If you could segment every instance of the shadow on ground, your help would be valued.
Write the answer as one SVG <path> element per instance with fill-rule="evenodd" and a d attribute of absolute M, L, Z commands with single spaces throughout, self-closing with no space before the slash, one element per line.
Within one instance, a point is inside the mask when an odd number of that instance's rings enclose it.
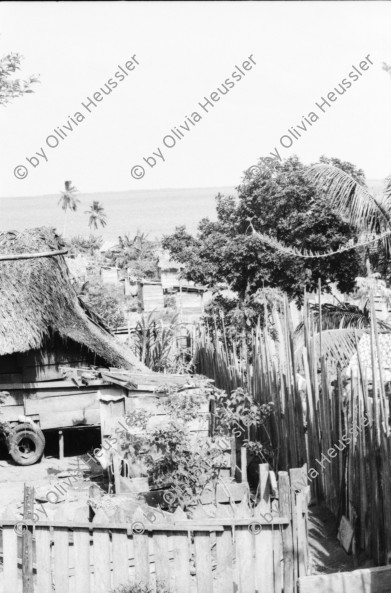
<path fill-rule="evenodd" d="M 324 506 L 309 507 L 309 542 L 311 554 L 312 570 L 312 574 L 327 574 L 335 572 L 347 571 L 351 571 L 355 569 L 353 556 L 346 553 L 337 539 L 337 523 L 333 514 Z"/>

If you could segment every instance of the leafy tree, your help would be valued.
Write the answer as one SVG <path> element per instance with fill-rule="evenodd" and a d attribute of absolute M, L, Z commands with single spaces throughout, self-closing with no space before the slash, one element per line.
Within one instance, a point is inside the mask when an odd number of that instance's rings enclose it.
<path fill-rule="evenodd" d="M 351 176 L 358 184 L 362 186 L 366 186 L 366 180 L 364 171 L 362 169 L 358 169 L 351 163 L 347 161 L 342 161 L 334 156 L 330 158 L 323 155 L 319 158 L 319 163 L 332 166 L 342 170 L 345 173 Z"/>
<path fill-rule="evenodd" d="M 76 196 L 78 192 L 77 188 L 73 186 L 71 181 L 64 181 L 65 191 L 61 191 L 61 195 L 58 202 L 64 212 L 63 235 L 65 234 L 66 226 L 66 216 L 68 210 L 75 212 L 77 208 L 80 201 Z"/>
<path fill-rule="evenodd" d="M 99 223 L 104 228 L 107 224 L 107 216 L 104 211 L 104 207 L 95 199 L 92 204 L 88 210 L 84 212 L 89 215 L 89 228 L 93 227 L 97 231 Z"/>
<path fill-rule="evenodd" d="M 100 316 L 107 325 L 113 329 L 114 329 L 125 324 L 124 307 L 115 288 L 110 287 L 104 284 L 99 280 L 95 279 L 95 280 L 87 283 L 84 287 L 84 292 L 83 299 L 93 311 L 95 313 Z"/>
<path fill-rule="evenodd" d="M 181 226 L 171 235 L 163 238 L 163 247 L 169 250 L 172 257 L 183 264 L 185 277 L 214 288 L 224 283 L 237 293 L 241 302 L 264 287 L 278 288 L 301 303 L 305 287 L 309 291 L 317 288 L 319 278 L 324 290 L 330 290 L 329 284 L 334 281 L 342 292 L 347 292 L 353 288 L 355 278 L 360 272 L 361 261 L 356 252 L 350 251 L 324 259 L 302 259 L 293 252 L 284 252 L 259 238 L 266 235 L 277 243 L 281 242 L 296 249 L 325 252 L 336 249 L 358 236 L 355 228 L 333 209 L 324 193 L 318 191 L 306 176 L 308 169 L 294 156 L 281 163 L 276 161 L 267 167 L 260 160 L 259 173 L 255 179 L 246 174 L 244 181 L 238 188 L 239 199 L 217 195 L 217 221 L 201 220 L 196 238 L 192 236 Z M 340 167 L 346 168 L 362 181 L 363 173 L 350 164 L 338 161 Z"/>
<path fill-rule="evenodd" d="M 31 76 L 24 80 L 18 78 L 14 78 L 13 75 L 20 70 L 20 65 L 23 57 L 16 53 L 11 53 L 0 59 L 0 104 L 5 105 L 14 99 L 28 93 L 33 93 L 31 86 L 35 83 L 39 82 L 37 76 Z"/>
<path fill-rule="evenodd" d="M 157 249 L 157 245 L 155 241 L 148 240 L 147 235 L 138 230 L 136 235 L 133 238 L 128 234 L 119 237 L 119 241 L 120 253 L 113 254 L 114 260 L 114 264 L 121 269 L 129 270 L 129 274 L 137 279 L 159 279 L 158 266 L 158 258 L 156 253 Z"/>

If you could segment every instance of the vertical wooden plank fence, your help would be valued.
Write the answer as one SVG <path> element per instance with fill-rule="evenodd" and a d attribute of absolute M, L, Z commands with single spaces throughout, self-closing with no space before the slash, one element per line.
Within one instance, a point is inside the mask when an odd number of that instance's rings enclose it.
<path fill-rule="evenodd" d="M 279 499 L 272 500 L 269 475 L 263 465 L 261 475 L 263 495 L 259 505 L 253 510 L 245 501 L 234 507 L 235 513 L 232 517 L 232 505 L 218 505 L 216 518 L 185 519 L 182 512 L 172 515 L 169 524 L 163 516 L 152 523 L 139 521 L 141 510 L 136 511 L 137 528 L 122 524 L 67 523 L 41 521 L 36 524 L 33 533 L 33 542 L 36 553 L 32 567 L 31 593 L 70 593 L 109 593 L 112 588 L 131 582 L 149 583 L 154 590 L 157 581 L 164 583 L 174 593 L 295 593 L 293 568 L 298 577 L 307 575 L 306 555 L 307 545 L 306 520 L 307 512 L 305 496 L 293 492 L 286 473 L 279 475 Z M 2 530 L 3 546 L 4 586 L 0 593 L 22 593 L 22 573 L 23 559 L 18 557 L 18 536 L 13 527 L 18 521 L 2 519 L 0 523 Z M 26 525 L 32 527 L 34 522 L 26 520 Z M 199 517 L 206 515 L 200 508 Z"/>
<path fill-rule="evenodd" d="M 196 361 L 198 372 L 214 380 L 217 387 L 230 393 L 238 387 L 243 387 L 261 404 L 274 403 L 274 412 L 264 425 L 251 428 L 251 438 L 269 445 L 274 452 L 273 469 L 277 472 L 307 465 L 311 492 L 318 502 L 325 502 L 339 522 L 343 515 L 350 523 L 353 530 L 352 550 L 356 558 L 361 550 L 378 565 L 386 564 L 391 557 L 391 474 L 390 383 L 385 383 L 384 354 L 391 346 L 390 332 L 383 329 L 378 323 L 372 297 L 370 299 L 370 328 L 355 330 L 348 347 L 338 347 L 344 369 L 355 355 L 357 363 L 353 369 L 348 384 L 336 362 L 335 351 L 330 345 L 324 330 L 319 331 L 322 321 L 322 307 L 317 322 L 309 305 L 309 297 L 305 294 L 301 332 L 293 331 L 288 301 L 270 309 L 278 339 L 272 339 L 267 323 L 263 329 L 258 326 L 253 331 L 249 354 L 232 339 L 228 346 L 224 330 L 214 332 L 213 339 L 204 329 L 200 329 L 197 339 Z M 368 338 L 362 349 L 370 351 L 370 364 L 364 365 L 360 357 L 359 339 Z M 301 374 L 305 387 L 299 392 L 296 373 Z M 293 530 L 302 529 L 293 514 L 292 525 Z M 308 560 L 306 556 L 300 560 L 305 566 Z M 298 576 L 293 565 L 293 581 Z"/>

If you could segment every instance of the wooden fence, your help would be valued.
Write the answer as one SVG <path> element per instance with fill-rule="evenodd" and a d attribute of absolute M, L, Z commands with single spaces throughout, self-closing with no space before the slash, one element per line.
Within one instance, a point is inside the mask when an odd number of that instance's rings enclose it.
<path fill-rule="evenodd" d="M 306 298 L 303 313 L 304 329 L 300 340 L 293 330 L 287 300 L 279 311 L 273 309 L 266 317 L 268 321 L 263 331 L 258 328 L 254 332 L 250 347 L 228 347 L 224 334 L 210 338 L 204 333 L 199 336 L 197 357 L 198 371 L 215 380 L 216 386 L 229 392 L 242 385 L 261 403 L 273 402 L 275 411 L 264 433 L 261 426 L 251 433 L 254 439 L 270 438 L 274 449 L 273 467 L 276 471 L 307 464 L 312 494 L 320 501 L 324 501 L 340 520 L 343 515 L 349 522 L 353 532 L 352 549 L 356 557 L 362 550 L 379 565 L 386 564 L 391 556 L 391 466 L 390 395 L 385 389 L 384 367 L 374 304 L 371 298 L 370 348 L 373 380 L 368 380 L 358 355 L 358 370 L 346 386 L 327 345 L 325 332 L 317 332 Z M 297 371 L 304 375 L 304 389 L 299 389 Z M 273 332 L 277 339 L 272 339 L 268 324 L 272 318 Z M 353 336 L 353 344 L 359 341 L 359 334 Z"/>
<path fill-rule="evenodd" d="M 290 478 L 286 472 L 279 472 L 278 492 L 273 491 L 267 467 L 261 466 L 259 501 L 255 509 L 251 509 L 246 499 L 239 505 L 217 505 L 214 519 L 207 515 L 203 507 L 196 509 L 192 520 L 186 520 L 183 510 L 177 509 L 170 521 L 149 523 L 139 508 L 134 515 L 132 524 L 111 523 L 103 524 L 88 523 L 84 524 L 39 521 L 35 526 L 27 519 L 24 523 L 33 528 L 31 558 L 21 558 L 21 538 L 15 531 L 16 520 L 1 520 L 2 530 L 3 581 L 2 593 L 53 593 L 108 593 L 112 588 L 130 582 L 141 582 L 150 584 L 153 590 L 160 593 L 157 583 L 166 584 L 164 591 L 177 593 L 294 593 L 297 578 L 309 573 L 306 493 L 292 487 L 302 470 L 292 470 Z M 21 566 L 31 564 L 32 588 L 22 586 Z"/>
<path fill-rule="evenodd" d="M 318 575 L 303 577 L 299 579 L 298 587 L 299 593 L 391 593 L 391 566 L 385 566 L 376 568 L 357 570 L 350 572 L 340 572 L 327 575 Z"/>

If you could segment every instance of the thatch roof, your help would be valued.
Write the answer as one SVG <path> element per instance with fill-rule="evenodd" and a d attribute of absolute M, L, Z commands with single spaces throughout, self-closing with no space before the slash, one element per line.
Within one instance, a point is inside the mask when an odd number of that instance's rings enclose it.
<path fill-rule="evenodd" d="M 0 355 L 10 354 L 41 348 L 50 336 L 57 334 L 66 339 L 71 339 L 84 346 L 105 360 L 111 366 L 123 367 L 127 369 L 146 371 L 145 367 L 139 362 L 130 350 L 115 340 L 113 336 L 79 299 L 71 283 L 69 271 L 64 256 L 6 261 L 0 261 Z M 0 232 L 0 256 L 13 254 L 38 253 L 61 250 L 64 246 L 53 228 L 39 228 L 20 232 Z"/>

